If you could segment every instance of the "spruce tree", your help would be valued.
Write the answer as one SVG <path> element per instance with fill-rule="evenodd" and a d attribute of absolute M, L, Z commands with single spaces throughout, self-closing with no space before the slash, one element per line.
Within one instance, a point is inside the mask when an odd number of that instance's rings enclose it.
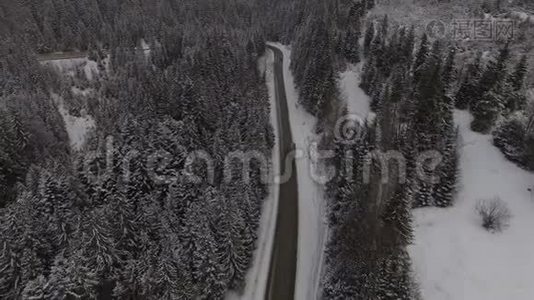
<path fill-rule="evenodd" d="M 455 104 L 456 108 L 461 109 L 465 109 L 469 108 L 470 104 L 479 96 L 479 89 L 478 82 L 480 78 L 481 74 L 482 64 L 481 60 L 482 58 L 482 53 L 478 52 L 476 59 L 472 63 L 468 65 L 466 73 L 463 77 L 463 80 L 458 91 L 455 96 Z"/>
<path fill-rule="evenodd" d="M 447 57 L 444 64 L 442 72 L 442 78 L 443 84 L 446 90 L 450 89 L 453 82 L 456 78 L 455 69 L 454 71 L 455 65 L 455 60 L 456 52 L 455 48 L 451 47 L 448 52 Z"/>
<path fill-rule="evenodd" d="M 373 9 L 375 6 L 375 0 L 362 0 L 365 1 L 366 5 L 366 9 L 369 10 Z"/>
<path fill-rule="evenodd" d="M 433 188 L 433 198 L 437 207 L 448 207 L 453 205 L 456 188 L 456 184 L 458 173 L 457 134 L 457 132 L 452 131 L 445 142 L 444 155 L 443 160 L 439 168 L 439 181 Z"/>
<path fill-rule="evenodd" d="M 408 185 L 400 185 L 396 190 L 391 199 L 387 203 L 384 211 L 383 218 L 386 225 L 393 233 L 392 237 L 395 240 L 394 245 L 404 247 L 410 244 L 413 239 L 413 235 L 411 211 L 411 196 Z"/>
<path fill-rule="evenodd" d="M 527 133 L 525 121 L 523 117 L 519 115 L 512 115 L 497 126 L 493 134 L 493 144 L 504 154 L 506 158 L 513 162 L 517 163 L 523 166 L 526 166 L 525 154 L 526 138 Z"/>
<path fill-rule="evenodd" d="M 402 52 L 403 61 L 409 64 L 412 62 L 412 59 L 415 42 L 415 30 L 413 25 L 412 25 L 405 39 L 401 40 L 402 44 Z"/>
<path fill-rule="evenodd" d="M 522 89 L 524 85 L 525 77 L 527 73 L 528 64 L 527 60 L 527 56 L 528 55 L 524 54 L 516 66 L 512 74 L 511 73 L 508 79 L 514 91 L 518 91 Z"/>
<path fill-rule="evenodd" d="M 494 59 L 490 60 L 487 66 L 480 79 L 479 86 L 481 93 L 485 93 L 492 89 L 495 85 L 505 78 L 506 71 L 506 64 L 509 58 L 510 54 L 509 44 L 507 43 L 504 47 L 500 49 L 499 54 L 496 60 Z"/>
<path fill-rule="evenodd" d="M 473 115 L 474 119 L 471 124 L 471 129 L 476 132 L 484 133 L 488 133 L 491 129 L 495 123 L 499 115 L 502 110 L 503 105 L 503 101 L 500 88 L 500 85 L 496 85 L 489 91 L 483 94 L 483 96 L 478 98 L 475 103 L 471 105 L 471 111 Z"/>
<path fill-rule="evenodd" d="M 364 37 L 364 44 L 363 42 L 364 50 L 363 48 L 365 56 L 367 57 L 369 53 L 371 48 L 371 44 L 375 35 L 375 31 L 374 22 L 370 21 L 368 21 L 366 27 L 366 29 Z"/>
<path fill-rule="evenodd" d="M 349 27 L 349 28 L 344 39 L 344 46 L 343 48 L 344 52 L 343 52 L 345 57 L 350 63 L 355 64 L 359 62 L 360 62 L 359 39 L 358 33 L 353 29 Z"/>
<path fill-rule="evenodd" d="M 416 54 L 414 63 L 413 67 L 414 79 L 414 83 L 418 83 L 421 76 L 421 72 L 422 72 L 421 68 L 426 60 L 430 50 L 428 41 L 428 37 L 425 32 L 422 37 L 419 46 L 419 48 Z"/>

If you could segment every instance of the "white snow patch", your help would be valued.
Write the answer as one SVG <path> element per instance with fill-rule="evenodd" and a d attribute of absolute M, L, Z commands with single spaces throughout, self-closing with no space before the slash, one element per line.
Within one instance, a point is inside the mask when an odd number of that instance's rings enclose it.
<path fill-rule="evenodd" d="M 86 58 L 75 58 L 73 59 L 62 59 L 46 61 L 42 62 L 43 66 L 44 65 L 50 66 L 58 71 L 58 72 L 63 73 L 69 76 L 74 77 L 78 68 L 82 68 L 85 75 L 88 80 L 93 80 L 95 74 L 99 74 L 98 64 L 94 61 L 92 61 Z"/>
<path fill-rule="evenodd" d="M 534 236 L 532 232 L 534 225 L 534 195 L 527 190 L 534 186 L 534 174 L 525 171 L 508 161 L 492 143 L 490 135 L 481 135 L 470 130 L 471 115 L 464 111 L 455 111 L 455 120 L 460 130 L 460 180 L 459 193 L 453 207 L 448 209 L 434 208 L 418 209 L 414 211 L 416 240 L 409 249 L 419 281 L 423 298 L 435 300 L 455 300 L 459 299 L 480 300 L 500 300 L 504 299 L 525 300 L 533 299 L 534 289 L 531 276 L 534 269 Z M 482 228 L 480 219 L 475 210 L 477 200 L 490 198 L 499 196 L 509 207 L 513 216 L 509 228 L 501 233 L 492 234 Z"/>
<path fill-rule="evenodd" d="M 355 65 L 349 65 L 347 70 L 341 73 L 339 77 L 338 87 L 341 92 L 342 100 L 346 101 L 348 114 L 355 114 L 363 120 L 367 119 L 371 111 L 370 106 L 370 98 L 359 86 L 361 79 L 361 71 L 362 63 Z"/>
<path fill-rule="evenodd" d="M 58 108 L 59 113 L 61 114 L 65 123 L 65 127 L 70 140 L 71 146 L 74 150 L 80 150 L 83 145 L 84 145 L 87 133 L 96 126 L 94 120 L 91 116 L 86 114 L 85 110 L 82 110 L 81 117 L 72 116 L 64 106 L 64 99 L 60 96 L 56 94 L 52 93 L 52 97 Z"/>
<path fill-rule="evenodd" d="M 291 51 L 288 47 L 277 43 L 270 43 L 282 51 L 284 56 L 284 74 L 285 86 L 293 138 L 297 149 L 302 150 L 303 157 L 297 157 L 296 163 L 299 194 L 299 226 L 297 268 L 294 299 L 318 299 L 317 293 L 320 279 L 323 246 L 326 239 L 326 225 L 324 217 L 325 208 L 324 191 L 323 186 L 314 179 L 315 175 L 318 171 L 310 150 L 319 137 L 313 132 L 317 121 L 315 117 L 306 112 L 298 103 L 298 94 L 290 68 Z"/>
<path fill-rule="evenodd" d="M 240 295 L 232 291 L 228 293 L 226 300 L 263 300 L 265 295 L 270 266 L 271 256 L 277 217 L 279 192 L 279 184 L 271 183 L 270 190 L 267 199 L 265 199 L 260 222 L 260 226 L 256 251 L 255 250 L 252 266 L 248 272 L 246 278 L 246 284 L 244 292 Z M 273 64 L 274 62 L 274 56 L 273 52 L 269 50 L 264 56 L 259 59 L 258 69 L 264 72 L 269 95 L 271 123 L 272 123 L 275 137 L 275 144 L 272 150 L 272 170 L 273 175 L 280 175 L 280 157 L 279 142 L 278 113 L 275 93 Z"/>
<path fill-rule="evenodd" d="M 82 89 L 73 86 L 71 89 L 71 90 L 74 95 L 87 97 L 87 96 L 91 94 L 94 90 L 90 88 L 86 89 Z"/>
<path fill-rule="evenodd" d="M 140 42 L 140 50 L 142 51 L 146 58 L 150 56 L 151 50 L 150 45 L 144 40 L 146 39 L 141 39 Z"/>
<path fill-rule="evenodd" d="M 49 66 L 51 67 L 60 73 L 66 74 L 67 76 L 74 77 L 76 74 L 76 72 L 80 67 L 84 73 L 85 77 L 89 80 L 93 80 L 95 76 L 100 74 L 100 71 L 98 67 L 98 63 L 89 59 L 87 57 L 83 58 L 61 59 L 46 60 L 42 61 L 42 65 Z M 110 55 L 107 55 L 102 61 L 105 71 L 109 73 L 110 67 Z"/>
<path fill-rule="evenodd" d="M 525 22 L 526 21 L 534 24 L 534 16 L 526 12 L 520 11 L 512 11 L 511 14 L 514 17 L 518 19 L 523 22 Z"/>

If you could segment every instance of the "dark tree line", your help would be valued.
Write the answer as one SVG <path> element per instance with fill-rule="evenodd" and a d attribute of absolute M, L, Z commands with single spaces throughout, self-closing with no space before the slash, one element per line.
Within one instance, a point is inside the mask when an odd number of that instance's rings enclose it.
<path fill-rule="evenodd" d="M 441 40 L 430 40 L 427 35 L 416 36 L 414 28 L 392 27 L 386 15 L 382 20 L 368 20 L 363 35 L 363 52 L 365 59 L 360 86 L 371 98 L 371 107 L 377 117 L 364 128 L 359 128 L 363 136 L 355 146 L 334 140 L 337 155 L 333 162 L 339 170 L 350 170 L 350 177 L 342 171 L 328 187 L 329 221 L 332 232 L 327 250 L 327 271 L 324 277 L 324 298 L 379 299 L 411 299 L 415 297 L 406 247 L 412 240 L 411 209 L 426 206 L 447 207 L 453 205 L 458 174 L 457 133 L 453 120 L 453 108 L 469 109 L 474 117 L 471 126 L 473 130 L 486 133 L 493 129 L 498 119 L 504 117 L 494 132 L 494 143 L 511 159 L 528 168 L 532 167 L 532 107 L 525 107 L 526 100 L 524 83 L 527 70 L 527 59 L 524 55 L 511 68 L 509 44 L 504 44 L 496 57 L 487 60 L 480 54 L 461 68 L 456 61 L 456 47 Z M 407 174 L 404 182 L 399 182 L 396 166 L 388 166 L 389 176 L 388 183 L 380 183 L 383 173 L 375 155 L 368 155 L 374 151 L 397 150 L 407 159 Z M 415 166 L 417 156 L 428 151 L 437 151 L 442 159 L 437 167 L 426 164 Z M 361 174 L 371 164 L 370 184 L 362 184 Z M 427 175 L 437 175 L 433 181 L 416 174 L 417 166 Z"/>
<path fill-rule="evenodd" d="M 331 235 L 327 250 L 327 271 L 324 277 L 323 291 L 325 298 L 378 299 L 415 299 L 417 295 L 411 272 L 411 263 L 405 247 L 413 241 L 411 211 L 413 207 L 430 206 L 446 207 L 453 204 L 457 174 L 456 130 L 454 126 L 452 112 L 454 103 L 452 95 L 456 72 L 454 47 L 447 47 L 440 41 L 431 42 L 425 35 L 418 39 L 413 28 L 393 28 L 386 15 L 382 20 L 368 20 L 363 37 L 363 53 L 365 57 L 360 87 L 371 97 L 371 107 L 377 116 L 360 130 L 363 137 L 354 145 L 346 145 L 341 141 L 333 140 L 337 150 L 335 162 L 338 170 L 350 170 L 352 177 L 342 173 L 328 186 L 329 212 Z M 425 175 L 439 175 L 437 183 L 418 177 L 415 162 L 419 154 L 431 150 L 437 151 L 442 157 L 442 162 L 435 171 L 426 163 L 422 167 Z M 395 161 L 390 161 L 384 170 L 378 154 L 392 150 L 403 155 L 407 163 L 405 176 Z M 361 177 L 365 170 L 370 170 L 368 181 Z M 386 170 L 388 175 L 388 182 L 381 182 Z"/>
<path fill-rule="evenodd" d="M 247 182 L 241 175 L 242 166 L 235 160 L 231 165 L 235 180 L 224 182 L 225 158 L 232 151 L 256 151 L 269 158 L 274 141 L 269 115 L 270 109 L 263 74 L 258 73 L 257 60 L 265 51 L 264 39 L 255 1 L 161 1 L 157 3 L 142 1 L 52 1 L 0 2 L 1 10 L 13 12 L 13 18 L 1 19 L 11 25 L 1 32 L 11 40 L 1 45 L 0 108 L 0 183 L 2 187 L 0 219 L 0 299 L 222 299 L 228 289 L 242 290 L 255 246 L 262 203 L 268 190 L 260 177 L 259 163 L 254 161 Z M 100 74 L 90 80 L 79 70 L 73 75 L 58 74 L 38 64 L 31 52 L 22 51 L 27 47 L 39 52 L 91 48 L 90 58 L 98 62 Z M 97 122 L 81 151 L 71 151 L 62 119 L 50 93 L 62 96 L 73 116 L 85 109 Z M 213 158 L 213 177 L 202 159 L 186 165 L 186 155 L 200 149 Z M 147 57 L 134 49 L 142 37 L 151 44 L 151 52 Z M 148 165 L 152 162 L 158 166 L 163 159 L 167 165 L 152 172 Z M 197 176 L 194 182 L 183 174 L 184 169 Z M 17 24 L 14 18 L 22 16 L 30 23 Z M 72 86 L 87 91 L 84 95 L 74 94 Z M 24 32 L 35 36 L 16 40 Z M 163 182 L 154 180 L 154 176 L 164 178 Z"/>
<path fill-rule="evenodd" d="M 337 102 L 336 75 L 339 68 L 347 62 L 357 64 L 360 58 L 359 40 L 362 34 L 361 29 L 361 23 L 367 11 L 375 6 L 373 0 L 358 1 L 339 0 L 326 2 L 314 0 L 308 1 L 275 1 L 268 11 L 275 23 L 267 29 L 268 35 L 272 40 L 278 40 L 292 45 L 291 66 L 299 93 L 299 102 L 310 113 L 317 117 L 319 121 L 319 127 L 325 127 L 323 123 L 327 115 L 336 109 Z"/>
<path fill-rule="evenodd" d="M 0 209 L 15 199 L 17 193 L 16 188 L 17 184 L 23 181 L 27 170 L 31 164 L 52 158 L 61 162 L 67 162 L 70 151 L 67 134 L 62 123 L 63 122 L 47 89 L 59 86 L 57 76 L 48 70 L 41 68 L 30 53 L 18 47 L 14 39 L 8 38 L 0 46 L 0 93 L 0 125 L 2 129 L 0 133 L 0 184 L 2 188 L 0 194 Z"/>

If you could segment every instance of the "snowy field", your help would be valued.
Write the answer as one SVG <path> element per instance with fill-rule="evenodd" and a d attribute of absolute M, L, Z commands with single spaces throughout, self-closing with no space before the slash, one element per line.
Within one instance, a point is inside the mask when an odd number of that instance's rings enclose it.
<path fill-rule="evenodd" d="M 63 98 L 56 94 L 52 93 L 52 97 L 64 121 L 66 130 L 68 134 L 72 149 L 76 150 L 80 150 L 84 145 L 88 132 L 96 127 L 94 119 L 83 110 L 81 112 L 81 117 L 72 116 L 65 107 Z M 97 63 L 86 58 L 77 58 L 73 59 L 65 59 L 45 61 L 41 63 L 54 69 L 58 72 L 70 76 L 74 76 L 77 70 L 80 69 L 84 72 L 85 76 L 88 80 L 93 80 L 99 73 Z M 72 87 L 71 90 L 74 95 L 83 96 L 88 96 L 92 91 L 92 89 L 87 89 L 83 90 L 76 87 Z M 103 63 L 108 66 L 109 59 L 108 57 Z"/>
<path fill-rule="evenodd" d="M 85 75 L 88 80 L 93 80 L 94 76 L 99 73 L 98 67 L 97 63 L 86 58 L 77 58 L 73 59 L 65 59 L 48 61 L 44 61 L 42 64 L 46 66 L 50 66 L 60 73 L 62 73 L 72 77 L 74 76 L 77 69 L 80 68 L 82 69 Z M 107 65 L 107 59 L 106 62 Z"/>
<path fill-rule="evenodd" d="M 69 138 L 72 149 L 76 150 L 80 150 L 83 145 L 84 145 L 87 135 L 90 130 L 94 129 L 96 125 L 94 119 L 90 115 L 86 114 L 83 109 L 81 113 L 81 117 L 78 117 L 70 115 L 68 110 L 64 106 L 64 99 L 56 94 L 52 94 L 52 98 L 57 106 L 58 110 L 64 121 L 66 130 Z"/>
<path fill-rule="evenodd" d="M 534 237 L 532 233 L 534 226 L 534 195 L 528 190 L 534 186 L 534 174 L 524 171 L 505 159 L 499 150 L 492 145 L 492 135 L 481 135 L 470 130 L 469 125 L 472 118 L 467 111 L 455 111 L 455 121 L 460 131 L 459 149 L 460 153 L 460 179 L 459 192 L 454 206 L 448 209 L 436 208 L 415 209 L 415 243 L 409 249 L 421 289 L 423 299 L 438 300 L 456 300 L 460 299 L 479 300 L 529 300 L 534 299 L 534 285 L 531 278 L 534 267 Z M 478 200 L 491 198 L 496 196 L 500 197 L 510 208 L 512 217 L 509 228 L 500 233 L 490 233 L 482 228 L 480 218 L 474 209 Z"/>
<path fill-rule="evenodd" d="M 341 72 L 338 87 L 341 93 L 342 100 L 347 104 L 347 109 L 349 114 L 355 114 L 363 120 L 367 119 L 371 112 L 370 105 L 370 99 L 359 86 L 361 79 L 360 75 L 361 71 L 362 63 L 355 65 L 348 65 L 347 71 Z"/>

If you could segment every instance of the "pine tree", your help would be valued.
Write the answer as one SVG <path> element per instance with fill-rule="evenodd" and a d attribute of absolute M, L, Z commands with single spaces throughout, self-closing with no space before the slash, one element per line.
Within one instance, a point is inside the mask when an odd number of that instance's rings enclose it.
<path fill-rule="evenodd" d="M 375 35 L 375 33 L 374 22 L 370 21 L 368 21 L 366 27 L 366 29 L 364 39 L 364 53 L 366 57 L 368 56 L 371 48 L 371 44 Z"/>
<path fill-rule="evenodd" d="M 493 144 L 504 154 L 506 158 L 513 162 L 526 166 L 525 155 L 525 151 L 526 125 L 524 119 L 519 115 L 512 115 L 498 125 L 493 133 Z"/>
<path fill-rule="evenodd" d="M 413 67 L 413 71 L 414 83 L 418 83 L 420 79 L 421 75 L 422 69 L 421 69 L 427 58 L 430 50 L 428 40 L 426 33 L 422 36 L 420 43 L 419 48 L 416 54 L 414 63 Z"/>
<path fill-rule="evenodd" d="M 464 77 L 459 89 L 455 97 L 455 104 L 456 108 L 461 109 L 465 109 L 469 108 L 470 104 L 479 96 L 479 91 L 478 82 L 480 78 L 482 68 L 481 63 L 482 53 L 479 52 L 474 62 L 468 65 L 467 71 Z"/>
<path fill-rule="evenodd" d="M 360 62 L 359 43 L 359 37 L 357 33 L 352 29 L 349 27 L 346 34 L 344 41 L 344 55 L 345 57 L 350 63 L 355 64 L 359 62 Z"/>
<path fill-rule="evenodd" d="M 409 64 L 412 62 L 413 50 L 414 50 L 415 42 L 415 30 L 413 25 L 412 25 L 409 30 L 408 34 L 404 40 L 401 40 L 402 44 L 402 55 L 403 61 Z"/>
<path fill-rule="evenodd" d="M 455 69 L 454 70 L 455 64 L 455 60 L 456 52 L 455 48 L 451 47 L 448 52 L 448 54 L 444 64 L 441 77 L 442 75 L 443 84 L 445 88 L 445 90 L 449 90 L 450 89 L 453 82 L 456 78 Z"/>
<path fill-rule="evenodd" d="M 364 0 L 366 4 L 366 9 L 369 10 L 373 9 L 375 6 L 375 0 Z"/>
<path fill-rule="evenodd" d="M 349 11 L 349 18 L 352 19 L 359 19 L 364 16 L 365 12 L 365 4 L 363 1 L 359 1 L 353 3 Z"/>
<path fill-rule="evenodd" d="M 375 61 L 371 56 L 365 63 L 362 72 L 360 86 L 365 93 L 370 94 L 374 87 L 374 82 L 375 82 L 378 75 L 378 72 Z"/>
<path fill-rule="evenodd" d="M 506 64 L 510 54 L 509 46 L 507 43 L 500 51 L 497 60 L 491 60 L 480 80 L 479 85 L 479 90 L 481 93 L 471 107 L 471 111 L 475 118 L 471 126 L 474 131 L 486 133 L 491 129 L 504 107 L 509 101 L 506 100 L 509 88 L 504 76 L 506 72 Z"/>
<path fill-rule="evenodd" d="M 524 85 L 525 77 L 527 73 L 528 62 L 527 61 L 527 56 L 528 55 L 524 54 L 516 66 L 514 72 L 509 76 L 508 80 L 510 84 L 511 84 L 514 91 L 518 91 L 522 89 Z"/>
<path fill-rule="evenodd" d="M 500 85 L 496 85 L 489 91 L 485 93 L 471 106 L 471 110 L 474 117 L 474 119 L 471 125 L 471 130 L 482 133 L 488 133 L 491 129 L 495 123 L 502 109 L 503 105 L 503 100 L 501 94 Z"/>
<path fill-rule="evenodd" d="M 403 99 L 405 91 L 404 73 L 402 68 L 397 68 L 397 69 L 393 71 L 392 77 L 391 81 L 390 98 L 391 103 L 400 103 Z"/>
<path fill-rule="evenodd" d="M 496 60 L 490 60 L 486 69 L 483 73 L 479 83 L 481 93 L 485 93 L 491 90 L 496 84 L 505 79 L 504 77 L 506 73 L 506 64 L 509 58 L 510 54 L 509 44 L 507 43 L 501 50 L 500 48 L 499 54 Z"/>
<path fill-rule="evenodd" d="M 413 239 L 413 234 L 411 212 L 411 197 L 409 187 L 404 185 L 398 187 L 396 191 L 386 205 L 383 216 L 384 221 L 386 225 L 392 232 L 392 239 L 395 240 L 394 245 L 404 247 L 410 244 Z"/>
<path fill-rule="evenodd" d="M 436 203 L 435 202 L 432 195 L 432 185 L 429 183 L 420 181 L 417 189 L 415 193 L 413 206 L 416 208 L 432 206 Z"/>
<path fill-rule="evenodd" d="M 413 284 L 411 277 L 411 265 L 409 256 L 406 250 L 402 249 L 401 250 L 393 249 L 384 257 L 380 259 L 379 266 L 380 271 L 377 277 L 376 291 L 373 299 L 390 299 L 407 300 L 414 299 Z"/>
<path fill-rule="evenodd" d="M 452 206 L 455 194 L 458 169 L 457 139 L 457 132 L 453 132 L 454 134 L 450 134 L 446 141 L 445 152 L 442 164 L 439 167 L 439 181 L 433 188 L 433 198 L 437 207 L 447 207 Z"/>
<path fill-rule="evenodd" d="M 414 97 L 417 102 L 416 111 L 414 115 L 414 127 L 417 138 L 418 148 L 419 151 L 426 151 L 429 146 L 440 142 L 439 140 L 442 133 L 443 107 L 444 93 L 443 84 L 441 76 L 441 48 L 438 40 L 436 41 L 424 64 L 419 67 L 419 72 L 421 75 L 419 82 L 416 88 Z"/>

